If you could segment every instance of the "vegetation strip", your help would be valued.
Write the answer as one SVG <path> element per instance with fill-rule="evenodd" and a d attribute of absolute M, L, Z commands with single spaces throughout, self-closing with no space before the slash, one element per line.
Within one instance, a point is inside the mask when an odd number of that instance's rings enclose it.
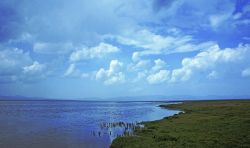
<path fill-rule="evenodd" d="M 161 120 L 150 122 L 144 122 L 145 128 L 141 129 L 135 129 L 134 136 L 119 137 L 114 140 L 110 148 L 133 148 L 148 147 L 152 148 L 156 147 L 178 147 L 226 147 L 224 148 L 233 147 L 250 147 L 250 100 L 218 100 L 216 101 L 187 101 L 180 104 L 160 105 L 163 107 L 170 109 L 175 109 L 182 110 L 185 112 L 174 116 L 165 118 Z"/>

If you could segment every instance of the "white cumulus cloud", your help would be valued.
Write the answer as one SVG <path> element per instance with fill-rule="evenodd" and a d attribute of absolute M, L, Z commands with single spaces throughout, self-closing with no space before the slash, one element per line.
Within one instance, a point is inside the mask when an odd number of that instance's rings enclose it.
<path fill-rule="evenodd" d="M 148 83 L 151 84 L 155 84 L 162 83 L 168 80 L 169 79 L 170 71 L 166 70 L 160 70 L 160 71 L 149 75 L 147 78 Z"/>
<path fill-rule="evenodd" d="M 141 68 L 139 72 L 137 72 L 137 76 L 133 81 L 133 82 L 137 82 L 145 78 L 146 80 L 149 84 L 157 84 L 162 83 L 168 80 L 170 75 L 170 71 L 168 70 L 166 70 L 166 62 L 160 59 L 156 59 L 155 61 L 154 59 L 154 64 L 151 68 L 147 69 L 146 68 L 142 69 Z M 138 63 L 141 61 L 142 61 L 141 59 Z"/>
<path fill-rule="evenodd" d="M 15 48 L 13 49 L 5 49 L 1 51 L 0 52 L 0 60 L 1 58 L 0 67 L 0 82 L 8 83 L 16 81 L 29 82 L 34 82 L 41 79 L 46 77 L 49 73 L 49 71 L 46 71 L 46 65 L 42 64 L 37 61 L 33 61 L 30 56 L 28 52 L 25 52 L 21 49 Z"/>
<path fill-rule="evenodd" d="M 93 47 L 89 48 L 84 48 L 77 50 L 70 55 L 70 61 L 74 62 L 82 60 L 97 58 L 100 58 L 108 54 L 113 53 L 119 52 L 121 50 L 117 47 L 113 46 L 113 45 L 101 42 L 98 46 Z"/>
<path fill-rule="evenodd" d="M 103 80 L 105 85 L 109 85 L 117 83 L 121 83 L 125 81 L 125 76 L 123 72 L 121 72 L 121 68 L 123 67 L 123 63 L 117 60 L 113 60 L 110 62 L 109 69 L 105 70 L 104 68 L 99 69 L 96 74 L 96 80 Z"/>
<path fill-rule="evenodd" d="M 172 75 L 171 80 L 172 82 L 180 80 L 183 81 L 190 79 L 192 75 L 193 74 L 198 71 L 203 71 L 212 70 L 217 67 L 221 64 L 225 64 L 233 62 L 236 62 L 244 58 L 246 52 L 250 50 L 250 46 L 248 44 L 244 45 L 241 45 L 241 44 L 237 47 L 236 48 L 232 48 L 220 49 L 218 45 L 215 44 L 215 45 L 197 54 L 195 57 L 191 58 L 184 58 L 182 61 L 182 67 L 177 69 L 172 70 Z"/>
<path fill-rule="evenodd" d="M 0 75 L 17 75 L 21 73 L 23 67 L 32 63 L 32 59 L 30 57 L 29 53 L 17 48 L 13 48 L 15 49 L 7 49 L 0 51 L 0 57 L 1 61 L 0 64 Z"/>
<path fill-rule="evenodd" d="M 149 60 L 139 60 L 139 61 L 135 63 L 131 63 L 128 67 L 129 70 L 132 71 L 137 71 L 146 69 L 150 64 L 152 62 Z"/>
<path fill-rule="evenodd" d="M 27 66 L 23 67 L 23 73 L 26 74 L 30 75 L 39 74 L 45 70 L 46 66 L 42 64 L 38 63 L 40 62 L 34 61 L 32 65 Z"/>
<path fill-rule="evenodd" d="M 166 68 L 166 64 L 165 61 L 164 61 L 160 59 L 156 59 L 158 60 L 154 60 L 155 65 L 152 67 L 152 71 L 155 71 L 153 72 Z"/>

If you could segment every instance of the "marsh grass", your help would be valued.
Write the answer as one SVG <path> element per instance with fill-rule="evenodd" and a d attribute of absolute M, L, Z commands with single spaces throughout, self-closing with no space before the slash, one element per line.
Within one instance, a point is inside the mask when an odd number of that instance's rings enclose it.
<path fill-rule="evenodd" d="M 160 106 L 171 109 L 176 109 L 186 111 L 183 113 L 169 117 L 156 121 L 142 123 L 146 126 L 142 129 L 135 129 L 134 136 L 120 137 L 116 138 L 112 143 L 111 148 L 124 148 L 122 147 L 131 148 L 138 148 L 142 147 L 144 148 L 151 147 L 149 148 L 165 147 L 187 147 L 198 148 L 205 147 L 209 148 L 222 147 L 228 148 L 229 147 L 250 147 L 250 100 L 232 100 L 230 101 L 188 101 L 181 104 L 176 104 L 164 105 Z"/>

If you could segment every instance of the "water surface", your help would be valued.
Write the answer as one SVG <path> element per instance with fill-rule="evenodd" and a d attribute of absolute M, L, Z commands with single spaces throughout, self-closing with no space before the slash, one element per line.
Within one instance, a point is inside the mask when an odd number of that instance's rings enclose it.
<path fill-rule="evenodd" d="M 104 148 L 109 147 L 113 139 L 120 133 L 119 129 L 113 129 L 111 128 L 105 131 L 99 127 L 101 123 L 110 123 L 121 122 L 134 123 L 144 121 L 151 121 L 160 119 L 166 116 L 170 116 L 179 112 L 160 108 L 157 106 L 164 103 L 157 102 L 96 102 L 74 101 L 0 101 L 0 147 L 25 148 L 33 147 L 40 148 L 51 148 L 58 147 L 62 148 L 67 147 L 79 148 L 77 147 Z"/>

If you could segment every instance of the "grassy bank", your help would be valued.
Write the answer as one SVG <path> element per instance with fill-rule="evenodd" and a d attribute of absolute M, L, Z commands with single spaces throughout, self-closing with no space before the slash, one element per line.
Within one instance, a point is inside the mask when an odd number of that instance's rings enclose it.
<path fill-rule="evenodd" d="M 163 107 L 173 109 L 184 110 L 185 113 L 177 115 L 157 121 L 150 122 L 146 122 L 144 130 L 136 129 L 135 132 L 136 136 L 124 137 L 120 137 L 114 140 L 111 146 L 113 148 L 135 148 L 148 147 L 152 148 L 157 147 L 196 147 L 200 148 L 205 147 L 209 147 L 213 148 L 218 147 L 223 147 L 227 148 L 232 147 L 250 147 L 250 100 L 233 101 L 190 101 L 179 104 L 164 105 Z"/>

